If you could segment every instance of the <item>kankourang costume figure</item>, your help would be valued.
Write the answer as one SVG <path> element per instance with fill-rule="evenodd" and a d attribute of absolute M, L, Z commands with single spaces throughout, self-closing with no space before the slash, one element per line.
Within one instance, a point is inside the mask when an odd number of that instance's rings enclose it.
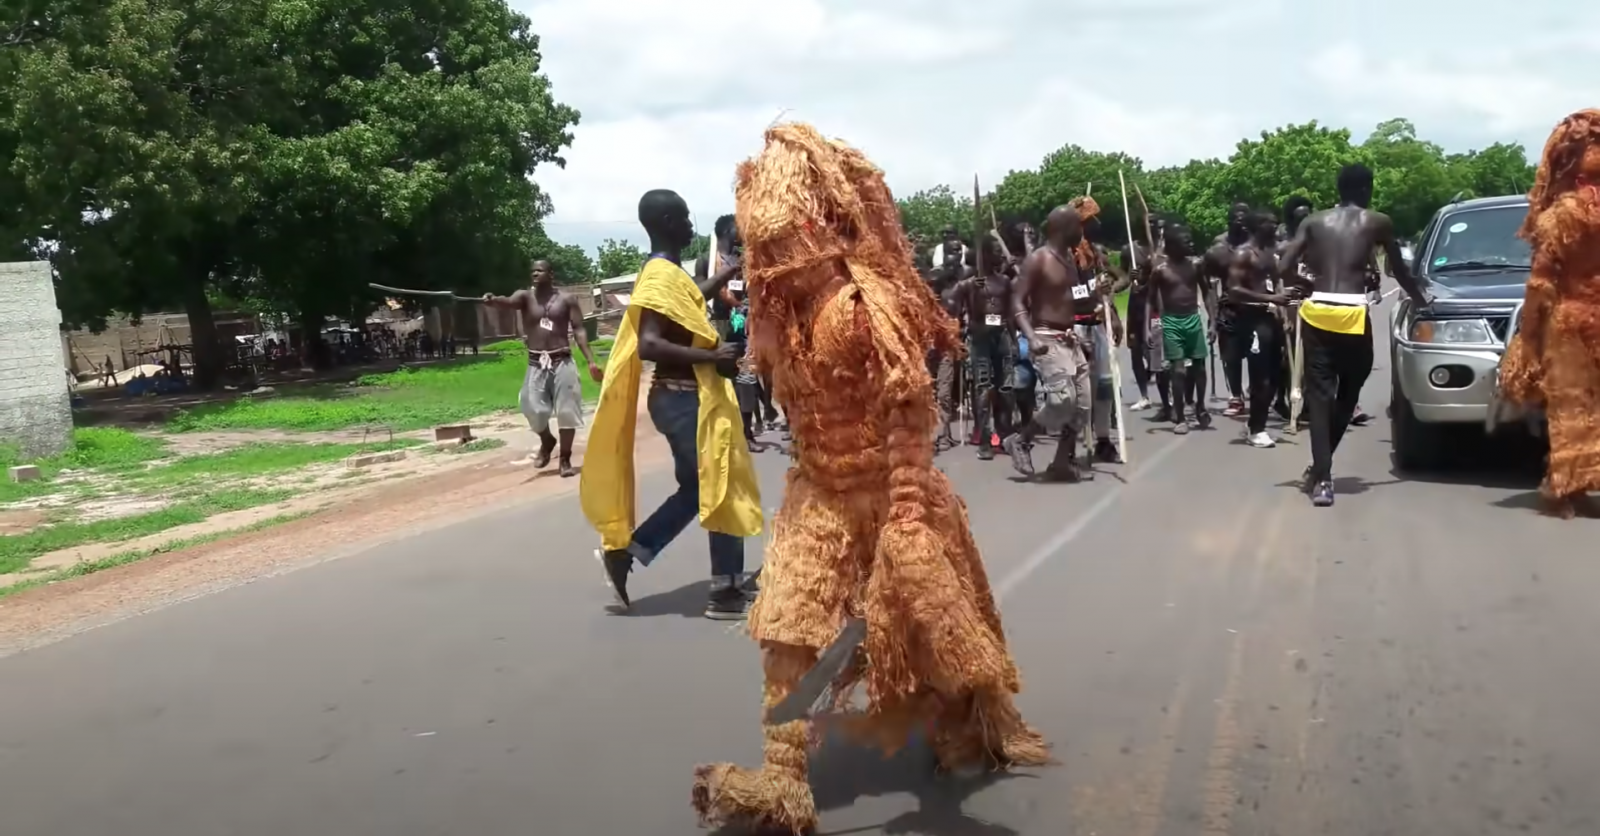
<path fill-rule="evenodd" d="M 1501 387 L 1509 401 L 1543 407 L 1548 421 L 1550 446 L 1547 474 L 1541 488 L 1551 513 L 1570 519 L 1587 492 L 1600 489 L 1600 110 L 1590 109 L 1573 114 L 1560 123 L 1547 141 L 1531 193 L 1528 216 L 1519 234 L 1533 245 L 1533 262 L 1518 331 L 1508 347 L 1501 368 Z"/>
<path fill-rule="evenodd" d="M 893 199 L 880 172 L 861 153 L 801 123 L 768 129 L 764 152 L 737 169 L 737 224 L 744 241 L 753 351 L 791 422 L 794 460 L 763 568 L 762 589 L 749 614 L 748 630 L 762 648 L 765 702 L 772 707 L 791 691 L 850 616 L 866 620 L 866 639 L 833 690 L 840 709 L 856 686 L 864 685 L 867 707 L 837 720 L 842 731 L 894 752 L 917 731 L 925 732 L 942 767 L 1038 765 L 1049 761 L 1047 744 L 1023 721 L 1012 700 L 1021 687 L 980 556 L 969 529 L 964 505 L 931 461 L 937 412 L 926 360 L 929 349 L 960 352 L 955 325 L 917 274 Z M 799 833 L 815 828 L 818 819 L 807 777 L 808 752 L 817 738 L 804 720 L 765 728 L 764 764 L 755 770 L 722 763 L 698 768 L 692 800 L 704 824 L 735 823 Z"/>

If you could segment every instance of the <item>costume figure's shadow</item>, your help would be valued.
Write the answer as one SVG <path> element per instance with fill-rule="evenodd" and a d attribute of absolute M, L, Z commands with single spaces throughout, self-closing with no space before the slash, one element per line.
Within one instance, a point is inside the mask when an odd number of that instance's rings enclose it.
<path fill-rule="evenodd" d="M 892 757 L 886 758 L 876 749 L 863 747 L 842 736 L 830 733 L 811 758 L 810 775 L 817 811 L 822 812 L 849 807 L 861 799 L 906 793 L 916 798 L 917 808 L 878 824 L 834 830 L 820 828 L 815 836 L 844 836 L 867 833 L 899 834 L 905 836 L 1019 836 L 1019 831 L 1002 824 L 980 820 L 962 811 L 965 803 L 980 791 L 1006 780 L 1033 777 L 1025 773 L 988 771 L 971 774 L 939 774 L 931 748 L 919 736 Z M 731 824 L 713 831 L 713 836 L 764 836 L 768 834 Z"/>

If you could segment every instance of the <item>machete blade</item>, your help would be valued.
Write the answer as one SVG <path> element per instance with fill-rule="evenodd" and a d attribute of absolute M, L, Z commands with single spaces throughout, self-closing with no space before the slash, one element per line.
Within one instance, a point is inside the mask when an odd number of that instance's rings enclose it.
<path fill-rule="evenodd" d="M 855 652 L 866 637 L 867 627 L 864 619 L 851 617 L 847 619 L 838 636 L 821 654 L 816 663 L 785 698 L 766 712 L 765 723 L 769 725 L 779 725 L 809 718 L 813 713 L 813 709 L 832 684 L 846 669 L 852 660 Z"/>

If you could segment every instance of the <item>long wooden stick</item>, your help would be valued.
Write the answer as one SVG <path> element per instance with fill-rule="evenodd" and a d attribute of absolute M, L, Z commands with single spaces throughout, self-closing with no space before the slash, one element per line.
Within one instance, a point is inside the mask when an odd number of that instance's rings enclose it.
<path fill-rule="evenodd" d="M 1123 413 L 1122 392 L 1122 379 L 1118 348 L 1111 332 L 1110 321 L 1115 312 L 1113 297 L 1108 292 L 1102 295 L 1105 312 L 1102 326 L 1105 330 L 1106 340 L 1110 356 L 1113 388 L 1113 397 L 1117 430 L 1117 447 L 1121 461 L 1125 465 L 1131 462 L 1127 447 L 1126 426 Z M 1132 225 L 1128 212 L 1125 180 L 1119 168 L 1119 180 L 1122 192 L 1125 224 Z M 1134 253 L 1134 248 L 1130 247 L 1130 267 L 1137 268 L 1137 257 Z"/>
<path fill-rule="evenodd" d="M 1290 358 L 1291 390 L 1289 399 L 1290 415 L 1288 430 L 1291 434 L 1298 434 L 1298 421 L 1304 401 L 1303 388 L 1303 374 L 1304 354 L 1302 325 L 1297 305 L 1289 310 L 1292 317 L 1293 341 Z"/>
<path fill-rule="evenodd" d="M 482 302 L 481 297 L 466 297 L 455 294 L 451 291 L 434 291 L 410 289 L 388 286 L 376 283 L 369 283 L 369 287 L 388 293 L 398 295 L 440 298 L 449 298 L 455 301 L 476 302 Z"/>

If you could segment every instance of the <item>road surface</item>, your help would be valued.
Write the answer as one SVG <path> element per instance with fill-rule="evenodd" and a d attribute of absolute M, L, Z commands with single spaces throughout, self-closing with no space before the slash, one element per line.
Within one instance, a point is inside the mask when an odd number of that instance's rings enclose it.
<path fill-rule="evenodd" d="M 1420 481 L 1391 474 L 1385 421 L 1352 432 L 1338 458 L 1338 506 L 1318 511 L 1291 486 L 1309 458 L 1303 437 L 1266 452 L 1239 445 L 1234 422 L 1183 438 L 1134 418 L 1134 465 L 1106 468 L 1092 485 L 1016 485 L 1005 462 L 978 463 L 968 449 L 940 459 L 967 500 L 1025 679 L 1022 710 L 1054 742 L 1061 765 L 972 783 L 929 779 L 925 749 L 890 760 L 832 743 L 815 759 L 814 778 L 826 833 L 1059 836 L 1600 834 L 1600 606 L 1600 524 L 1543 519 L 1532 511 L 1538 474 L 1509 461 Z M 692 770 L 698 762 L 759 759 L 759 678 L 755 646 L 728 626 L 700 619 L 705 542 L 692 531 L 635 581 L 636 615 L 609 617 L 587 527 L 570 496 L 502 512 L 117 623 L 0 662 L 0 831 L 10 836 L 281 836 L 310 833 L 343 836 L 677 836 L 698 832 L 688 803 Z M 769 506 L 780 498 L 782 460 L 769 454 L 759 464 Z M 1388 375 L 1381 358 L 1363 405 L 1382 415 Z M 649 508 L 668 488 L 662 472 L 641 479 L 642 503 Z"/>

